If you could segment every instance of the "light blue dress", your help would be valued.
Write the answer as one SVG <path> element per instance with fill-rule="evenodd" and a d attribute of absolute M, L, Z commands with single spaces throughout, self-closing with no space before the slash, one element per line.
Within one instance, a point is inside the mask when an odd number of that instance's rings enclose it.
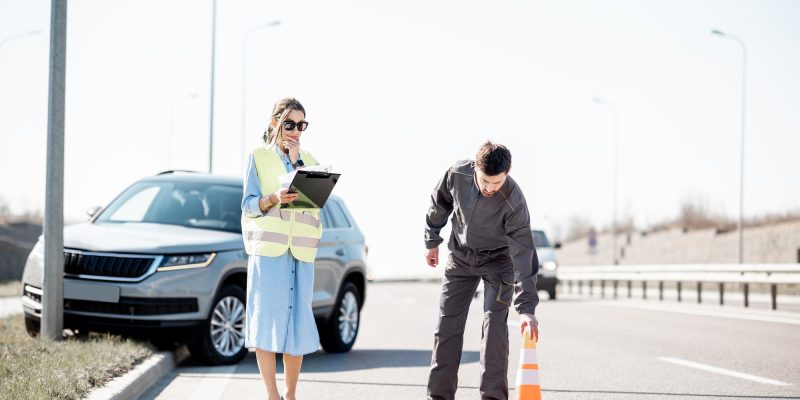
<path fill-rule="evenodd" d="M 258 348 L 266 351 L 294 355 L 303 355 L 316 352 L 319 347 L 319 338 L 312 307 L 314 279 L 314 264 L 295 259 L 290 250 L 281 256 L 273 257 L 250 255 L 248 263 L 245 332 L 245 347 L 250 348 Z M 249 154 L 244 183 L 244 191 L 241 208 L 244 215 L 250 217 L 258 217 L 263 215 L 258 206 L 258 200 L 262 195 L 253 155 Z M 294 170 L 288 157 L 273 147 L 284 163 L 287 172 Z"/>

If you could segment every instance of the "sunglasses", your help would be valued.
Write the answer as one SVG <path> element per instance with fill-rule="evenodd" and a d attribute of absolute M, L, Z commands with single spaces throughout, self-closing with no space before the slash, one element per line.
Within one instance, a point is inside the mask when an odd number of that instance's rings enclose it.
<path fill-rule="evenodd" d="M 298 122 L 293 121 L 288 119 L 283 122 L 283 129 L 286 131 L 292 131 L 296 128 L 298 129 L 297 130 L 302 132 L 306 130 L 308 126 L 308 122 L 303 120 Z"/>

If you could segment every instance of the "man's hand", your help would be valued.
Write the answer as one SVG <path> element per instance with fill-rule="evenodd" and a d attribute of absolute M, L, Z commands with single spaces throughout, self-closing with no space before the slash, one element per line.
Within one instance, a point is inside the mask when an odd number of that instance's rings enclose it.
<path fill-rule="evenodd" d="M 531 332 L 531 339 L 538 342 L 539 333 L 538 332 L 538 322 L 536 318 L 533 314 L 520 314 L 521 327 L 521 334 L 524 334 L 525 328 L 530 326 Z"/>
<path fill-rule="evenodd" d="M 439 251 L 438 246 L 428 250 L 426 254 L 426 261 L 429 266 L 434 268 L 438 265 L 439 259 Z"/>

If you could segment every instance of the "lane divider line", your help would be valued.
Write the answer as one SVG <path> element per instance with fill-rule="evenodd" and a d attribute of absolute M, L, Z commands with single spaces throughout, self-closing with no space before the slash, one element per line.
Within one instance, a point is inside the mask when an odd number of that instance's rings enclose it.
<path fill-rule="evenodd" d="M 753 375 L 731 370 L 726 369 L 680 359 L 671 357 L 658 357 L 659 360 L 683 366 L 702 370 L 747 380 L 765 384 L 780 386 L 788 386 L 791 384 L 783 382 Z"/>

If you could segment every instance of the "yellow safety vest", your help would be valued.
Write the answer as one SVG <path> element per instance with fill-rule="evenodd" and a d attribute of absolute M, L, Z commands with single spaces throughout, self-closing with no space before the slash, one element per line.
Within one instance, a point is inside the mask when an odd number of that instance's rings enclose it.
<path fill-rule="evenodd" d="M 316 208 L 297 208 L 293 207 L 283 208 L 278 204 L 270 209 L 265 215 L 253 218 L 242 215 L 242 232 L 247 254 L 273 257 L 282 256 L 288 249 L 296 259 L 308 262 L 314 262 L 319 242 L 322 235 L 322 226 L 320 222 L 320 210 Z M 286 170 L 283 162 L 275 151 L 274 147 L 261 146 L 252 152 L 263 195 L 274 193 L 280 186 L 278 179 Z M 316 165 L 317 161 L 311 154 L 301 149 L 300 154 L 306 165 Z"/>

